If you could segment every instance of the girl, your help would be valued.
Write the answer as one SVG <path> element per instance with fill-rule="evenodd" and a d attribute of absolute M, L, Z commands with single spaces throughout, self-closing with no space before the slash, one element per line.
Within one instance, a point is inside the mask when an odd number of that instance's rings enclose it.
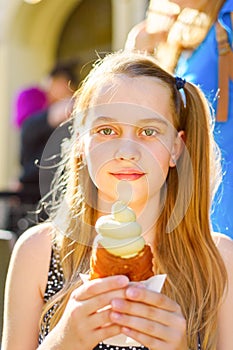
<path fill-rule="evenodd" d="M 109 55 L 97 64 L 78 91 L 74 114 L 74 129 L 70 147 L 65 146 L 67 156 L 62 163 L 54 185 L 54 210 L 50 216 L 50 221 L 32 228 L 18 239 L 12 256 L 6 286 L 5 312 L 2 350 L 16 350 L 48 349 L 53 350 L 132 349 L 104 343 L 105 339 L 122 333 L 132 338 L 142 345 L 133 349 L 193 350 L 231 350 L 233 342 L 232 328 L 233 316 L 231 310 L 233 306 L 233 247 L 230 238 L 211 232 L 209 213 L 210 204 L 219 179 L 216 156 L 217 152 L 212 138 L 208 105 L 200 90 L 194 85 L 172 76 L 157 66 L 153 59 L 141 54 L 121 52 Z M 125 200 L 136 213 L 146 242 L 151 245 L 154 256 L 154 274 L 167 273 L 167 278 L 161 294 L 148 290 L 139 283 L 130 285 L 127 276 L 114 276 L 82 283 L 79 274 L 88 272 L 92 241 L 95 236 L 94 226 L 97 218 L 109 212 L 112 204 L 119 198 Z"/>

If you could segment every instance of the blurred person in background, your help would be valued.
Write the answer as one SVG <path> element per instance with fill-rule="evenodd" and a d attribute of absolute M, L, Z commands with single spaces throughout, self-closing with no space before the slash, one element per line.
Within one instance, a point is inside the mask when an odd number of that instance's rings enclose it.
<path fill-rule="evenodd" d="M 14 103 L 14 108 L 13 123 L 16 127 L 20 129 L 25 120 L 27 119 L 34 114 L 48 108 L 48 104 L 46 91 L 41 87 L 36 85 L 35 86 L 31 86 L 19 91 L 16 95 Z"/>
<path fill-rule="evenodd" d="M 21 139 L 20 162 L 22 167 L 19 179 L 20 184 L 19 188 L 30 203 L 36 203 L 41 197 L 39 185 L 39 166 L 44 149 L 47 142 L 54 131 L 60 124 L 69 118 L 72 106 L 72 96 L 78 85 L 78 79 L 75 72 L 75 67 L 74 62 L 70 64 L 59 64 L 54 67 L 49 74 L 45 85 L 46 89 L 45 91 L 46 101 L 36 112 L 27 115 L 20 126 Z M 15 120 L 19 120 L 20 118 L 21 108 L 18 108 Z M 26 104 L 31 104 L 31 96 L 29 96 L 30 90 L 27 91 L 28 97 Z M 59 143 L 54 149 L 59 153 Z M 21 107 L 25 109 L 25 104 Z"/>
<path fill-rule="evenodd" d="M 12 204 L 7 229 L 18 230 L 16 221 L 20 218 L 23 227 L 18 229 L 20 233 L 30 225 L 35 223 L 35 219 L 21 220 L 26 215 L 28 218 L 28 209 L 34 210 L 41 198 L 49 192 L 56 166 L 59 163 L 62 140 L 70 137 L 69 130 L 69 123 L 65 123 L 64 127 L 58 127 L 64 122 L 68 120 L 72 109 L 72 97 L 74 92 L 78 86 L 79 80 L 76 67 L 79 63 L 76 61 L 64 63 L 59 63 L 50 71 L 42 88 L 36 86 L 25 88 L 16 96 L 14 119 L 13 117 L 14 124 L 20 129 L 20 156 L 21 172 L 18 180 L 12 189 L 19 194 L 20 202 L 11 201 Z M 39 215 L 42 219 L 46 217 L 45 213 Z"/>
<path fill-rule="evenodd" d="M 233 238 L 233 209 L 232 205 L 233 185 L 233 164 L 232 143 L 233 121 L 233 32 L 232 28 L 233 16 L 233 0 L 218 0 L 214 1 L 200 0 L 179 0 L 167 1 L 151 0 L 145 21 L 138 24 L 129 32 L 125 46 L 125 50 L 133 50 L 146 51 L 155 57 L 161 66 L 191 82 L 197 84 L 201 87 L 209 101 L 214 115 L 214 132 L 215 138 L 222 154 L 223 180 L 213 204 L 211 217 L 213 229 L 224 233 Z"/>

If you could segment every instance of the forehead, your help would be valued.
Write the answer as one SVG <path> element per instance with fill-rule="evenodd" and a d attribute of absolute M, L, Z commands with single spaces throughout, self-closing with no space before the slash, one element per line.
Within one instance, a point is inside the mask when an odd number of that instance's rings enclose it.
<path fill-rule="evenodd" d="M 102 105 L 109 105 L 108 111 L 115 116 L 123 113 L 124 118 L 129 118 L 133 122 L 133 117 L 137 118 L 142 114 L 161 115 L 172 123 L 172 112 L 170 92 L 163 82 L 156 78 L 143 76 L 137 77 L 129 77 L 124 75 L 120 75 L 109 80 L 103 85 L 96 90 L 95 95 L 92 99 L 90 106 L 91 108 Z M 124 108 L 121 107 L 123 103 Z"/>
<path fill-rule="evenodd" d="M 86 117 L 85 123 L 85 127 L 90 128 L 97 125 L 102 124 L 116 123 L 125 124 L 136 126 L 147 124 L 148 125 L 159 124 L 162 126 L 167 127 L 172 124 L 169 119 L 162 115 L 148 108 L 142 106 L 129 103 L 117 102 L 119 103 L 113 103 L 98 105 L 94 106 L 88 110 Z"/>

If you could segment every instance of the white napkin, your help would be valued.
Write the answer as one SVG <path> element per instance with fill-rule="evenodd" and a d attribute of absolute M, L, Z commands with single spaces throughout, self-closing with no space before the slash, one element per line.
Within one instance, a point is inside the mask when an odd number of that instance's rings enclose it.
<path fill-rule="evenodd" d="M 104 340 L 103 343 L 106 344 L 117 346 L 138 346 L 142 345 L 138 343 L 138 342 L 131 338 L 123 334 L 118 335 Z M 159 274 L 161 275 L 157 275 L 153 276 L 146 280 L 141 282 L 148 288 L 148 289 L 156 292 L 160 292 L 162 288 L 166 278 L 166 274 Z M 84 283 L 88 281 L 89 275 L 81 274 L 80 273 L 80 277 Z M 135 282 L 129 282 L 133 284 Z"/>

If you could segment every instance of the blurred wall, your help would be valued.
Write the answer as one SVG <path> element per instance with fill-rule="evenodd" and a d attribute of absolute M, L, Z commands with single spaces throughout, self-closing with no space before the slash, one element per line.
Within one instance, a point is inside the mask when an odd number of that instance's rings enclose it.
<path fill-rule="evenodd" d="M 1 116 L 0 139 L 0 190 L 7 189 L 12 179 L 17 177 L 19 169 L 18 157 L 19 147 L 19 132 L 11 124 L 12 112 L 12 105 L 15 94 L 19 88 L 40 81 L 58 58 L 69 58 L 73 55 L 81 55 L 85 61 L 96 57 L 96 51 L 102 51 L 116 50 L 123 47 L 129 29 L 136 23 L 143 19 L 148 0 L 42 0 L 37 4 L 29 4 L 21 0 L 0 0 L 0 25 L 1 29 L 0 36 L 0 96 Z M 92 30 L 97 35 L 90 35 Z M 85 36 L 80 34 L 81 28 Z"/>

